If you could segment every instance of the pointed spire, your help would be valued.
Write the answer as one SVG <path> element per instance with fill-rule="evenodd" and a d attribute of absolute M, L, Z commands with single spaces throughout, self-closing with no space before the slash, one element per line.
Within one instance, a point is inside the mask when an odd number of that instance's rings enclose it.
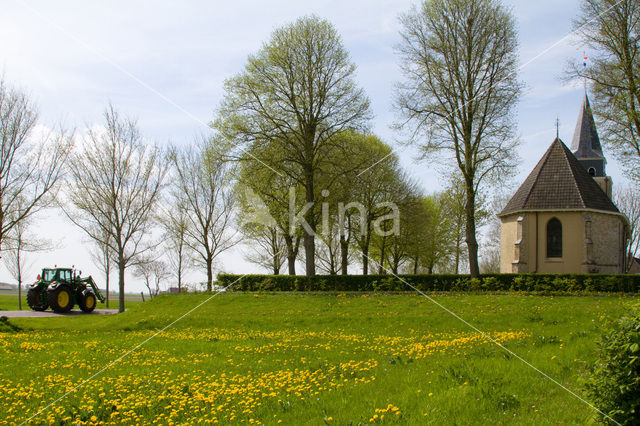
<path fill-rule="evenodd" d="M 578 119 L 574 135 L 571 146 L 571 150 L 578 159 L 604 159 L 603 153 L 589 101 L 586 92 Z"/>

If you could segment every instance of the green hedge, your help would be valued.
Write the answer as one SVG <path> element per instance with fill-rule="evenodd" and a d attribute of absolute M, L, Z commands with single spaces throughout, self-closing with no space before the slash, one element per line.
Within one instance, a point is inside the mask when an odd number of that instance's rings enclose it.
<path fill-rule="evenodd" d="M 599 408 L 603 423 L 610 424 L 614 423 L 623 425 L 638 424 L 640 416 L 640 361 L 640 309 L 640 305 L 637 305 L 616 322 L 607 326 L 599 343 L 598 357 L 592 368 L 592 373 L 586 384 L 586 389 L 592 403 Z"/>
<path fill-rule="evenodd" d="M 351 291 L 360 292 L 380 292 L 425 291 L 509 291 L 542 292 L 606 292 L 637 293 L 640 289 L 640 275 L 604 274 L 485 274 L 476 279 L 466 275 L 398 275 L 399 279 L 390 275 L 320 275 L 312 277 L 281 275 L 248 275 L 218 274 L 217 284 L 229 291 L 318 291 L 341 292 Z"/>

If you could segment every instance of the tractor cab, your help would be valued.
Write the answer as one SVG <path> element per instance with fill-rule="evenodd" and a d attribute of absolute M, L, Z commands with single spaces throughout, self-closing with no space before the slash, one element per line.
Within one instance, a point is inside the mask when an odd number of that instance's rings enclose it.
<path fill-rule="evenodd" d="M 51 283 L 57 281 L 71 282 L 73 278 L 73 270 L 66 268 L 58 268 L 54 269 L 44 268 L 41 275 L 39 279 L 46 283 Z"/>

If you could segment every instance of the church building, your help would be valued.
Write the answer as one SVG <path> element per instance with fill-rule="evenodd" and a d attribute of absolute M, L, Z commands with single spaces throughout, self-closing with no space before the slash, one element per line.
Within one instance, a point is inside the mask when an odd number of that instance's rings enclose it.
<path fill-rule="evenodd" d="M 588 98 L 585 94 L 570 150 L 559 138 L 555 139 L 538 163 L 504 208 L 498 215 L 501 221 L 501 273 L 625 273 L 625 251 L 628 229 L 628 220 L 618 209 L 612 201 L 612 179 L 605 173 L 606 160 L 603 154 Z"/>

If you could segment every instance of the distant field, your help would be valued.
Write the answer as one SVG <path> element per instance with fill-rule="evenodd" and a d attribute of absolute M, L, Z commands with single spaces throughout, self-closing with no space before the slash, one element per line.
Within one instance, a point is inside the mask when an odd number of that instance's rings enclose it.
<path fill-rule="evenodd" d="M 55 424 L 104 423 L 140 424 L 156 421 L 163 424 L 195 423 L 198 419 L 224 423 L 231 421 L 260 424 L 405 424 L 586 423 L 593 415 L 592 409 L 421 296 L 340 296 L 221 294 L 211 300 L 124 359 L 37 416 L 34 422 Z M 0 423 L 22 422 L 38 411 L 208 297 L 204 295 L 165 295 L 148 302 L 134 305 L 124 314 L 109 316 L 22 319 L 10 320 L 24 331 L 0 333 Z M 637 299 L 610 297 L 550 297 L 515 295 L 443 295 L 434 298 L 567 387 L 581 394 L 581 379 L 594 356 L 595 346 L 605 320 L 618 317 Z"/>

